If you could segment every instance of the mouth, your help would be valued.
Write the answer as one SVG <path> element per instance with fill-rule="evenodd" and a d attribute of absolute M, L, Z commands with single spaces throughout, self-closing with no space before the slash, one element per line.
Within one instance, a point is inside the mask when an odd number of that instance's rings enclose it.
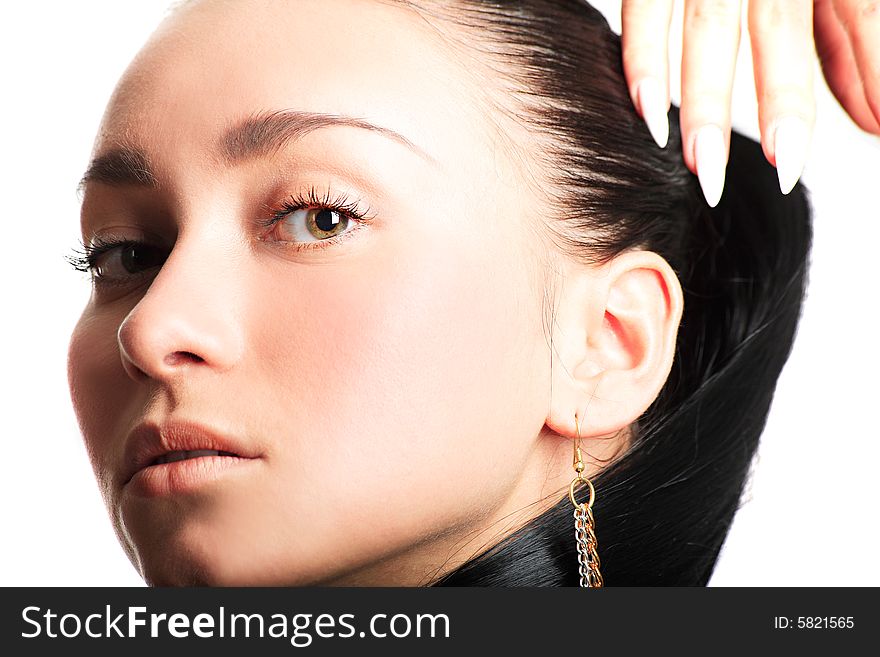
<path fill-rule="evenodd" d="M 237 457 L 241 458 L 240 455 L 232 452 L 219 450 L 202 449 L 200 450 L 182 450 L 170 452 L 162 455 L 153 460 L 147 467 L 184 460 L 212 456 L 216 456 Z"/>
<path fill-rule="evenodd" d="M 124 458 L 126 465 L 119 479 L 122 487 L 148 496 L 189 491 L 221 478 L 235 477 L 253 467 L 262 460 L 262 452 L 249 441 L 196 422 L 169 417 L 164 423 L 145 422 L 135 427 L 128 436 Z"/>

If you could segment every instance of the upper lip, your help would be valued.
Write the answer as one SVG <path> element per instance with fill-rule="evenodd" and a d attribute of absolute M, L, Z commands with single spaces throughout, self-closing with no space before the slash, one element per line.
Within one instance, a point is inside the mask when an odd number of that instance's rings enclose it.
<path fill-rule="evenodd" d="M 125 468 L 123 475 L 123 485 L 127 484 L 137 472 L 153 463 L 157 458 L 165 454 L 176 451 L 213 450 L 231 452 L 242 458 L 256 458 L 260 456 L 253 448 L 241 440 L 195 421 L 176 419 L 163 422 L 148 421 L 138 424 L 129 434 L 126 441 L 124 458 Z"/>

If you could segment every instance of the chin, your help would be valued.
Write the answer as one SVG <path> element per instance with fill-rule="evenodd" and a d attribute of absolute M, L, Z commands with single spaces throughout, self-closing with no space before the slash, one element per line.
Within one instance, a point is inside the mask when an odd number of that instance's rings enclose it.
<path fill-rule="evenodd" d="M 273 584 L 264 580 L 251 571 L 253 565 L 231 563 L 227 560 L 215 557 L 194 559 L 193 557 L 165 552 L 152 558 L 143 558 L 141 574 L 146 584 L 152 587 L 223 587 L 246 586 L 266 586 Z"/>
<path fill-rule="evenodd" d="M 261 559 L 256 551 L 234 549 L 227 543 L 225 552 L 216 542 L 197 550 L 169 541 L 164 543 L 159 551 L 148 554 L 138 552 L 139 571 L 146 584 L 152 587 L 242 587 L 265 586 L 310 586 L 319 583 L 320 577 L 310 570 L 304 571 L 289 563 L 275 563 L 275 555 L 266 555 Z M 309 563 L 304 558 L 299 563 Z"/>
<path fill-rule="evenodd" d="M 295 534 L 297 540 L 280 533 L 276 527 L 266 527 L 266 523 L 241 521 L 241 514 L 218 513 L 212 506 L 208 513 L 193 512 L 161 515 L 155 514 L 132 515 L 123 534 L 128 540 L 130 559 L 148 586 L 175 587 L 210 586 L 314 586 L 335 578 L 349 566 L 345 559 L 352 557 L 351 550 L 341 551 L 336 540 L 318 540 L 321 533 L 314 526 L 310 532 L 304 527 Z"/>

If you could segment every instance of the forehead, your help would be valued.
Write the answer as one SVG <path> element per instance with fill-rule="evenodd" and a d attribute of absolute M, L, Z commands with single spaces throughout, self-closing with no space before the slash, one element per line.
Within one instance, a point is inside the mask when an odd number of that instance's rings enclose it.
<path fill-rule="evenodd" d="M 419 15 L 402 5 L 384 0 L 322 0 L 246 1 L 208 0 L 189 4 L 167 19 L 128 69 L 108 107 L 95 151 L 102 152 L 124 145 L 151 152 L 151 159 L 161 159 L 164 152 L 219 150 L 231 128 L 253 114 L 289 110 L 306 113 L 349 116 L 391 129 L 440 162 L 460 162 L 463 147 L 494 150 L 494 122 L 485 119 L 490 109 L 479 92 L 479 84 L 455 53 Z"/>

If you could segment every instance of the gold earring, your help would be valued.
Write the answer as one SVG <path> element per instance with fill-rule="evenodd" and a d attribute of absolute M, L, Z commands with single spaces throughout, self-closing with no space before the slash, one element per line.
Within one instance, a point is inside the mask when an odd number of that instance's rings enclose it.
<path fill-rule="evenodd" d="M 581 454 L 580 445 L 580 433 L 578 416 L 575 412 L 577 436 L 574 445 L 574 461 L 573 465 L 577 475 L 572 481 L 569 488 L 569 498 L 574 506 L 575 534 L 578 556 L 580 580 L 580 587 L 603 587 L 603 579 L 599 570 L 600 562 L 597 551 L 597 542 L 594 531 L 594 521 L 592 513 L 592 507 L 595 497 L 595 492 L 592 482 L 582 474 L 585 468 Z M 575 485 L 579 482 L 584 482 L 589 490 L 589 499 L 587 503 L 578 503 L 575 498 L 574 491 Z"/>

